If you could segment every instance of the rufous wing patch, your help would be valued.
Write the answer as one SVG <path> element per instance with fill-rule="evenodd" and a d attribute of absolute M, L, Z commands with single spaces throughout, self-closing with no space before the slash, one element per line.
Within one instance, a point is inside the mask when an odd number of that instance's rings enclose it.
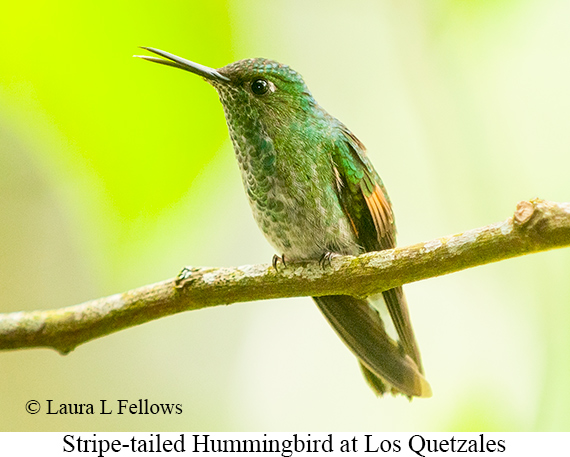
<path fill-rule="evenodd" d="M 380 239 L 392 231 L 393 217 L 391 207 L 386 198 L 381 188 L 377 183 L 371 193 L 365 191 L 365 189 L 362 189 L 364 197 Z"/>

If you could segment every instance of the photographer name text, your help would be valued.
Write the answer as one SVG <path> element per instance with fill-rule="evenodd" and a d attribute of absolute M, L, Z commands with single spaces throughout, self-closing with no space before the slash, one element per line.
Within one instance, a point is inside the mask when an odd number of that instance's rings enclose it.
<path fill-rule="evenodd" d="M 113 400 L 101 400 L 95 403 L 62 403 L 48 398 L 42 405 L 38 402 L 34 401 L 37 410 L 32 413 L 37 413 L 42 408 L 45 414 L 50 415 L 110 415 L 114 414 L 119 415 L 179 415 L 183 413 L 182 403 L 157 403 L 144 399 L 140 399 L 133 401 L 123 399 Z"/>

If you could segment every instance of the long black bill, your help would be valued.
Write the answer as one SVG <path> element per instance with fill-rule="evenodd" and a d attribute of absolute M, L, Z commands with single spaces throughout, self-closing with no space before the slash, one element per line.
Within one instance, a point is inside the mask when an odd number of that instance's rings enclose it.
<path fill-rule="evenodd" d="M 227 82 L 231 80 L 214 69 L 188 60 L 158 49 L 150 47 L 141 47 L 141 48 L 158 55 L 164 58 L 162 58 L 151 56 L 135 55 L 134 57 L 142 58 L 142 59 L 161 64 L 185 70 L 203 77 L 206 79 Z"/>

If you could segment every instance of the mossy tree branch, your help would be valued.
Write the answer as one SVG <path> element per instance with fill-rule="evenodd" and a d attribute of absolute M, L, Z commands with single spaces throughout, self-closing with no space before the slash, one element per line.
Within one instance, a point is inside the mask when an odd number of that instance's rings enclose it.
<path fill-rule="evenodd" d="M 513 216 L 502 222 L 417 244 L 384 251 L 367 253 L 357 257 L 339 256 L 332 259 L 330 267 L 322 268 L 318 263 L 294 264 L 280 267 L 277 271 L 269 265 L 244 266 L 232 268 L 187 267 L 179 277 L 118 294 L 59 309 L 0 314 L 0 350 L 39 347 L 50 347 L 64 354 L 87 341 L 130 327 L 180 312 L 233 303 L 276 298 L 340 294 L 367 296 L 407 283 L 438 276 L 513 257 L 570 245 L 570 203 L 557 203 L 536 199 L 519 203 Z"/>

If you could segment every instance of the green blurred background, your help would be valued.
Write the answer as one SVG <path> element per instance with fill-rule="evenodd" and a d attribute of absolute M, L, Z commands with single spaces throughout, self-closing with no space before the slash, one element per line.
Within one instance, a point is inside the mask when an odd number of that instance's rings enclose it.
<path fill-rule="evenodd" d="M 215 91 L 198 77 L 131 58 L 139 45 L 155 46 L 216 68 L 242 58 L 262 56 L 285 62 L 303 74 L 318 101 L 360 136 L 389 190 L 397 216 L 401 246 L 506 219 L 520 200 L 534 197 L 570 201 L 570 27 L 570 3 L 553 0 L 319 1 L 282 0 L 126 2 L 103 0 L 96 2 L 7 2 L 0 17 L 0 307 L 2 312 L 66 306 L 172 277 L 185 265 L 226 266 L 269 262 L 273 253 L 252 220 Z M 182 314 L 150 323 L 84 344 L 65 357 L 47 349 L 0 353 L 0 430 L 150 430 L 569 430 L 570 408 L 570 249 L 511 260 L 406 286 L 408 299 L 434 397 L 428 400 L 375 399 L 360 375 L 357 364 L 308 298 L 243 304 Z M 79 403 L 140 399 L 183 404 L 182 416 L 31 416 L 23 409 L 27 400 Z"/>

